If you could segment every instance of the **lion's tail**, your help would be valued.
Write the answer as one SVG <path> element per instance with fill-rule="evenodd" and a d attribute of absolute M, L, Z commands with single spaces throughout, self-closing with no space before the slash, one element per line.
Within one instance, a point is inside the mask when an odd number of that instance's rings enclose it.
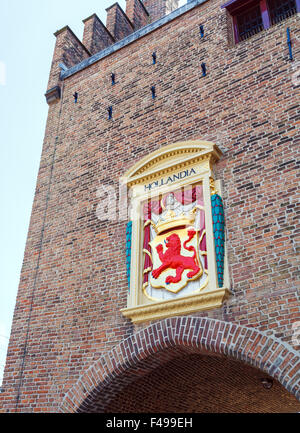
<path fill-rule="evenodd" d="M 196 251 L 194 247 L 195 246 L 187 246 L 188 243 L 192 240 L 196 233 L 194 230 L 190 230 L 192 231 L 188 231 L 189 238 L 184 242 L 183 246 L 186 250 L 191 251 L 194 253 L 193 258 L 194 260 L 196 257 Z"/>

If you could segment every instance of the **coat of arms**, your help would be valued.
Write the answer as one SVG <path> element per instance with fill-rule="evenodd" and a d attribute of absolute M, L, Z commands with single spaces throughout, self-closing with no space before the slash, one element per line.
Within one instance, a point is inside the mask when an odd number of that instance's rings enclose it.
<path fill-rule="evenodd" d="M 204 208 L 199 204 L 199 200 L 193 200 L 193 196 L 191 193 L 189 200 L 178 195 L 171 193 L 158 202 L 152 202 L 150 206 L 151 214 L 151 219 L 149 214 L 145 226 L 149 230 L 145 233 L 144 252 L 146 256 L 145 264 L 144 293 L 151 298 L 159 296 L 160 299 L 167 299 L 180 292 L 190 283 L 201 279 L 205 280 L 207 276 L 205 273 L 206 255 L 205 229 L 204 218 Z"/>

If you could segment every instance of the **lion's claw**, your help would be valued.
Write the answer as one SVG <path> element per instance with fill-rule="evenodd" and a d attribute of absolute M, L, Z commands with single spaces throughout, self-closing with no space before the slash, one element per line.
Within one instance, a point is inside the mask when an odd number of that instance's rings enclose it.
<path fill-rule="evenodd" d="M 157 270 L 153 270 L 152 273 L 153 278 L 157 279 L 158 278 L 158 274 Z"/>
<path fill-rule="evenodd" d="M 173 277 L 169 276 L 166 278 L 166 284 L 170 284 L 170 283 L 174 282 L 173 279 Z"/>

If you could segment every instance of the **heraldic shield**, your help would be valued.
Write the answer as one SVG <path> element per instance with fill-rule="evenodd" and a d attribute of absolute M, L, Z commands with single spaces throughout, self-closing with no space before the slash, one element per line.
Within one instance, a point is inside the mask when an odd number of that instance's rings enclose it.
<path fill-rule="evenodd" d="M 153 288 L 163 288 L 173 293 L 177 293 L 185 287 L 189 282 L 200 278 L 203 274 L 203 268 L 198 254 L 199 236 L 199 232 L 192 226 L 187 227 L 174 230 L 167 231 L 156 236 L 150 243 L 152 254 L 153 268 L 150 277 L 150 283 Z"/>
<path fill-rule="evenodd" d="M 208 283 L 206 237 L 205 222 L 205 213 L 203 205 L 203 190 L 201 184 L 183 189 L 179 189 L 150 200 L 144 204 L 144 241 L 143 245 L 144 265 L 143 293 L 149 300 L 166 300 L 197 293 L 206 287 Z"/>

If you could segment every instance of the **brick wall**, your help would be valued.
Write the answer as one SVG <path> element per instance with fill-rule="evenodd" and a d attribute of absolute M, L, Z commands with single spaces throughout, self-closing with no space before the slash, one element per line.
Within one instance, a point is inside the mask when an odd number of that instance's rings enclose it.
<path fill-rule="evenodd" d="M 97 190 L 100 184 L 116 186 L 126 170 L 139 159 L 162 146 L 178 141 L 200 139 L 216 142 L 225 154 L 216 167 L 216 178 L 222 179 L 232 296 L 221 309 L 194 315 L 237 324 L 263 332 L 292 347 L 292 324 L 300 320 L 299 301 L 297 290 L 297 242 L 299 230 L 297 155 L 299 147 L 299 106 L 294 98 L 298 89 L 293 78 L 295 63 L 289 62 L 286 38 L 286 26 L 292 30 L 294 58 L 299 59 L 299 17 L 295 16 L 235 46 L 229 43 L 226 12 L 220 9 L 221 0 L 210 0 L 109 56 L 64 80 L 62 86 L 62 99 L 50 105 L 43 149 L 14 318 L 1 399 L 1 411 L 57 411 L 65 394 L 100 356 L 109 352 L 117 344 L 139 330 L 121 316 L 120 310 L 126 306 L 127 294 L 125 243 L 126 222 L 99 221 L 95 215 L 99 201 Z M 58 83 L 58 64 L 61 52 L 56 51 L 49 88 Z M 88 57 L 88 52 L 78 43 L 78 61 Z M 117 84 L 111 86 L 111 70 L 117 74 Z M 113 106 L 113 119 L 108 121 L 107 106 Z M 207 77 L 202 77 L 201 62 L 207 65 Z M 205 37 L 200 39 L 199 24 L 204 25 Z M 156 100 L 152 99 L 150 88 L 156 86 Z M 156 65 L 151 64 L 154 50 L 158 56 Z M 78 103 L 74 103 L 74 92 L 78 92 Z M 71 52 L 64 45 L 63 52 Z"/>

